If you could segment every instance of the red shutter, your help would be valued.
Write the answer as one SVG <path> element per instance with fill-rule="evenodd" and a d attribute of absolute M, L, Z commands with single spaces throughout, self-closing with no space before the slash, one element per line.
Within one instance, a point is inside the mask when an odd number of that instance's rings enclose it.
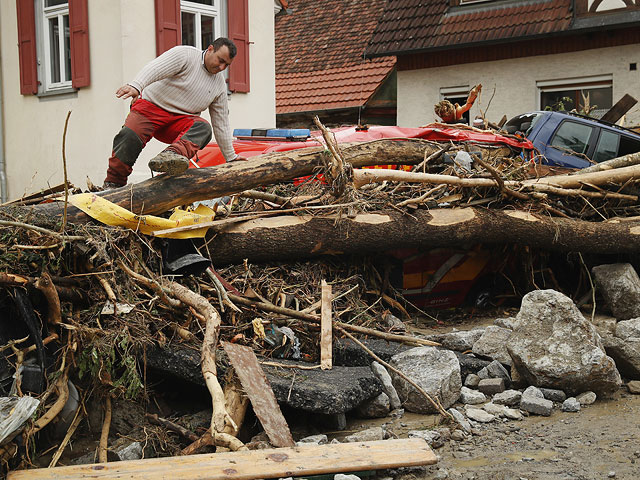
<path fill-rule="evenodd" d="M 181 44 L 181 23 L 180 0 L 155 0 L 156 39 L 156 53 L 158 56 L 173 47 Z"/>
<path fill-rule="evenodd" d="M 228 24 L 229 38 L 234 42 L 237 47 L 237 54 L 229 68 L 229 89 L 233 92 L 250 92 L 249 47 L 249 41 L 248 0 L 229 0 L 228 5 Z"/>
<path fill-rule="evenodd" d="M 87 0 L 69 0 L 69 7 L 70 45 L 71 61 L 72 83 L 73 88 L 79 88 L 89 86 L 90 82 L 90 57 L 89 42 L 88 19 L 88 4 Z"/>
<path fill-rule="evenodd" d="M 38 90 L 37 67 L 36 39 L 35 34 L 35 12 L 33 0 L 16 0 L 17 12 L 18 40 L 19 65 L 20 75 L 20 93 L 24 95 L 36 94 Z"/>

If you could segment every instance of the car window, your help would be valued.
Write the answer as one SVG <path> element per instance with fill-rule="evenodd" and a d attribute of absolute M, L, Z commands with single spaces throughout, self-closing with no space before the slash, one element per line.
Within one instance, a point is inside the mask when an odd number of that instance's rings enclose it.
<path fill-rule="evenodd" d="M 634 153 L 640 152 L 640 140 L 626 135 L 621 135 L 620 144 L 617 156 L 621 156 L 629 154 Z"/>
<path fill-rule="evenodd" d="M 505 124 L 503 128 L 507 133 L 513 134 L 519 131 L 527 135 L 538 120 L 542 115 L 539 113 L 529 113 L 514 117 Z"/>
<path fill-rule="evenodd" d="M 600 162 L 612 159 L 618 157 L 618 147 L 620 139 L 620 135 L 617 133 L 602 129 L 593 158 L 594 162 Z"/>
<path fill-rule="evenodd" d="M 557 130 L 550 143 L 552 147 L 562 150 L 569 150 L 579 154 L 587 153 L 588 141 L 594 129 L 594 127 L 577 123 L 570 121 L 564 121 Z"/>

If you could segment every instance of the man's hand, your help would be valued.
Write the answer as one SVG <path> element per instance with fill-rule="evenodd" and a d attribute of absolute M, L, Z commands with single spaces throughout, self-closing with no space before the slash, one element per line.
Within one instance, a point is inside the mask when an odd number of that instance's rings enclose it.
<path fill-rule="evenodd" d="M 130 85 L 125 85 L 121 87 L 116 91 L 116 97 L 124 99 L 131 98 L 133 103 L 137 99 L 140 94 L 138 90 Z"/>

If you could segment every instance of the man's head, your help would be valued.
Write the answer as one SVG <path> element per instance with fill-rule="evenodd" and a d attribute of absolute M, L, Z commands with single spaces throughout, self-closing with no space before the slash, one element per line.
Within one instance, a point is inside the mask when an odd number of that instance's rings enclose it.
<path fill-rule="evenodd" d="M 237 49 L 234 43 L 226 37 L 219 37 L 207 49 L 204 60 L 206 69 L 211 73 L 219 73 L 226 69 L 232 62 L 237 53 Z"/>

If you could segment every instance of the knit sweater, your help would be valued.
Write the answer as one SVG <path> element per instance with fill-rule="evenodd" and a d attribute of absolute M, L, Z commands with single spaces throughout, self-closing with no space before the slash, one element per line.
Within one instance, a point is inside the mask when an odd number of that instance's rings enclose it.
<path fill-rule="evenodd" d="M 226 83 L 222 72 L 212 74 L 205 68 L 202 51 L 190 46 L 175 46 L 146 65 L 129 84 L 138 90 L 143 98 L 170 112 L 180 114 L 199 115 L 208 107 L 216 140 L 226 160 L 230 161 L 236 157 L 232 142 L 233 138 L 228 118 L 228 104 Z"/>

